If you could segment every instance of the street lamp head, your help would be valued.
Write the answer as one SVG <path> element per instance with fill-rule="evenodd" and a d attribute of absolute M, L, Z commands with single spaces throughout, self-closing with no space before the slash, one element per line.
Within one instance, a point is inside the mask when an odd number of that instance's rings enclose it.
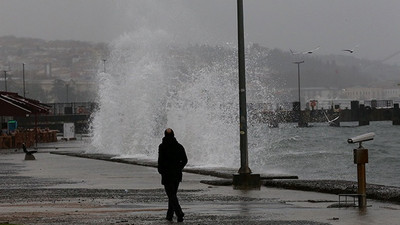
<path fill-rule="evenodd" d="M 298 61 L 292 62 L 295 64 L 300 64 L 306 62 L 304 60 L 302 61 Z"/>

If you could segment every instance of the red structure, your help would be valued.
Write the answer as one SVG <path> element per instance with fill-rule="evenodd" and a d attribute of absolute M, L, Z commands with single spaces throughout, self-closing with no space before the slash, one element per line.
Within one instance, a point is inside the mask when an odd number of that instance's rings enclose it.
<path fill-rule="evenodd" d="M 16 93 L 10 92 L 0 92 L 0 116 L 26 116 L 42 114 L 48 114 L 50 107 L 44 104 L 43 104 L 36 100 L 25 98 L 20 96 Z"/>
<path fill-rule="evenodd" d="M 25 98 L 20 96 L 16 93 L 10 92 L 0 92 L 0 117 L 27 117 L 32 115 L 36 117 L 41 114 L 49 114 L 50 107 L 36 100 Z M 37 128 L 33 129 L 16 130 L 11 132 L 8 129 L 6 133 L 2 131 L 0 137 L 0 148 L 20 148 L 24 142 L 28 148 L 35 143 L 42 142 L 46 142 L 57 141 L 56 135 L 57 131 L 52 131 L 47 129 L 43 130 L 40 129 L 36 127 Z"/>

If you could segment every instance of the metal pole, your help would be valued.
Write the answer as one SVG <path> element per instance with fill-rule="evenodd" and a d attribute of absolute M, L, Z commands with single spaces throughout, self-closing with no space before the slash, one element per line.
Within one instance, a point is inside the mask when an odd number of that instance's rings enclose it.
<path fill-rule="evenodd" d="M 22 70 L 23 76 L 23 95 L 25 99 L 26 90 L 25 92 L 25 65 L 23 62 L 22 64 L 23 72 Z"/>
<path fill-rule="evenodd" d="M 35 112 L 35 146 L 37 149 L 38 139 L 38 133 L 37 118 L 37 114 L 39 113 Z"/>
<path fill-rule="evenodd" d="M 240 129 L 240 147 L 241 163 L 241 167 L 238 172 L 241 174 L 249 174 L 252 172 L 248 166 L 248 151 L 247 128 L 247 121 L 246 98 L 246 91 L 245 68 L 245 60 L 244 37 L 244 33 L 243 10 L 243 0 L 237 0 L 238 27 L 238 59 L 239 81 L 239 107 Z"/>
<path fill-rule="evenodd" d="M 6 75 L 7 71 L 5 69 L 4 72 L 4 76 L 5 88 L 5 92 L 7 92 L 7 73 Z"/>
<path fill-rule="evenodd" d="M 106 73 L 106 59 L 103 59 L 103 72 Z"/>
<path fill-rule="evenodd" d="M 70 102 L 69 101 L 69 95 L 68 97 L 69 93 L 68 92 L 69 84 L 66 84 L 66 103 Z"/>
<path fill-rule="evenodd" d="M 368 149 L 364 149 L 361 145 L 361 143 L 360 142 L 360 146 L 358 149 L 354 149 L 353 151 L 354 159 L 354 163 L 357 164 L 357 171 L 358 189 L 357 193 L 359 196 L 358 200 L 359 208 L 364 208 L 367 206 L 366 191 L 366 175 L 365 164 L 368 163 Z"/>
<path fill-rule="evenodd" d="M 300 63 L 297 64 L 298 68 L 298 92 L 299 106 L 299 110 L 301 110 L 301 100 L 300 85 Z"/>
<path fill-rule="evenodd" d="M 300 64 L 305 62 L 303 61 L 298 61 L 293 63 L 297 64 L 298 70 L 298 93 L 299 109 L 299 123 L 298 121 L 299 126 L 303 126 L 302 118 L 301 113 L 301 102 L 300 85 Z"/>
<path fill-rule="evenodd" d="M 359 163 L 361 164 L 357 164 L 357 170 L 358 188 L 358 192 L 356 192 L 360 195 L 359 197 L 359 201 L 358 203 L 360 208 L 366 207 L 367 203 L 366 198 L 366 179 L 365 164 L 363 163 Z"/>

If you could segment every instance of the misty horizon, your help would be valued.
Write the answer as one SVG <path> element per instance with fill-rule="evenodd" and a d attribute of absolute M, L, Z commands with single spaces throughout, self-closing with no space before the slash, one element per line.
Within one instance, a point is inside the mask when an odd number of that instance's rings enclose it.
<path fill-rule="evenodd" d="M 127 33 L 138 32 L 143 29 L 156 30 L 163 30 L 171 35 L 176 43 L 185 44 L 207 44 L 211 45 L 236 44 L 237 38 L 236 1 L 213 1 L 209 0 L 199 1 L 176 0 L 167 2 L 158 0 L 114 1 L 98 0 L 94 1 L 82 0 L 71 1 L 51 0 L 17 1 L 5 0 L 0 9 L 0 36 L 9 36 L 37 38 L 48 40 L 72 40 L 108 43 Z M 244 7 L 246 43 L 256 43 L 272 49 L 277 48 L 287 51 L 291 49 L 298 51 L 306 51 L 321 46 L 314 54 L 331 55 L 351 55 L 355 57 L 373 60 L 382 60 L 394 54 L 386 63 L 399 64 L 400 56 L 395 54 L 400 50 L 396 48 L 400 39 L 400 32 L 397 27 L 400 16 L 397 11 L 400 7 L 400 2 L 393 0 L 387 0 L 378 2 L 371 0 L 336 1 L 332 2 L 324 1 L 302 0 L 296 1 L 273 2 L 269 1 L 244 1 Z M 354 48 L 356 52 L 350 53 L 342 50 Z"/>

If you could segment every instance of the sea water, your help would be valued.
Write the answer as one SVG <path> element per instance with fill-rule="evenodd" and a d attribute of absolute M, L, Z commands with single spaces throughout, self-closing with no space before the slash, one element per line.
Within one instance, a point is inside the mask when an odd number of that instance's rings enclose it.
<path fill-rule="evenodd" d="M 260 130 L 260 135 L 251 137 L 249 141 L 250 145 L 250 167 L 256 169 L 256 171 L 276 171 L 284 173 L 297 175 L 302 179 L 328 179 L 357 180 L 357 167 L 354 163 L 353 150 L 360 146 L 357 144 L 348 144 L 347 139 L 364 133 L 373 132 L 376 134 L 374 140 L 366 142 L 362 144 L 364 148 L 368 149 L 369 161 L 366 165 L 366 175 L 368 183 L 372 183 L 388 185 L 400 186 L 400 156 L 399 152 L 400 148 L 400 126 L 393 126 L 390 120 L 386 122 L 371 122 L 369 126 L 359 126 L 355 123 L 341 123 L 342 127 L 332 127 L 322 123 L 311 124 L 312 127 L 299 128 L 294 124 L 280 124 L 279 128 L 271 128 L 261 125 L 254 128 Z M 265 152 L 261 154 L 254 155 L 252 152 L 254 147 L 263 149 L 255 152 Z"/>
<path fill-rule="evenodd" d="M 188 73 L 181 73 L 174 67 L 174 63 L 182 62 L 183 58 L 170 58 L 166 57 L 171 49 L 171 36 L 163 30 L 143 30 L 138 32 L 121 36 L 110 45 L 111 53 L 107 61 L 107 72 L 102 71 L 98 73 L 99 93 L 99 110 L 93 115 L 91 127 L 93 136 L 90 151 L 118 155 L 122 157 L 129 157 L 157 159 L 158 146 L 163 136 L 164 129 L 170 127 L 174 129 L 178 140 L 184 145 L 189 159 L 189 166 L 198 167 L 221 167 L 240 168 L 238 105 L 239 98 L 236 54 L 232 55 L 217 63 L 196 68 L 189 68 Z M 269 128 L 266 124 L 249 119 L 248 138 L 249 167 L 256 173 L 266 173 L 298 175 L 300 179 L 333 179 L 356 180 L 356 166 L 353 162 L 353 149 L 359 146 L 346 143 L 348 138 L 368 132 L 376 132 L 376 139 L 363 144 L 369 151 L 369 162 L 366 167 L 367 182 L 380 184 L 400 186 L 399 176 L 400 158 L 398 151 L 400 144 L 400 126 L 394 126 L 389 122 L 373 122 L 368 126 L 358 126 L 354 124 L 344 127 L 331 127 L 326 124 L 315 124 L 311 127 L 299 128 L 294 124 L 280 124 L 278 128 Z M 271 87 L 265 86 L 257 80 L 247 79 L 249 93 L 271 103 Z"/>

